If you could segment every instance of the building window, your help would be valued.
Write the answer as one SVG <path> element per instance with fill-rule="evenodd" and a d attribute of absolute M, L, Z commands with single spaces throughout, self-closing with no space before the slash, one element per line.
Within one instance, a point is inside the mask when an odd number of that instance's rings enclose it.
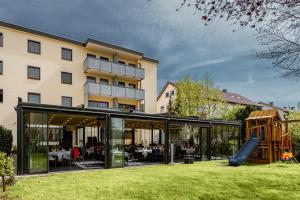
<path fill-rule="evenodd" d="M 170 93 L 170 96 L 172 96 L 176 93 L 175 92 L 173 89 Z"/>
<path fill-rule="evenodd" d="M 41 95 L 38 93 L 28 93 L 28 101 L 29 103 L 33 103 L 40 104 L 41 102 Z"/>
<path fill-rule="evenodd" d="M 130 66 L 136 67 L 136 64 L 129 63 L 129 67 Z"/>
<path fill-rule="evenodd" d="M 72 84 L 72 73 L 65 72 L 61 72 L 61 83 L 68 84 Z"/>
<path fill-rule="evenodd" d="M 118 105 L 119 109 L 124 110 L 135 110 L 136 108 L 136 106 L 134 105 L 124 104 L 120 104 Z"/>
<path fill-rule="evenodd" d="M 0 61 L 0 75 L 4 74 L 3 73 L 3 61 Z"/>
<path fill-rule="evenodd" d="M 3 89 L 0 89 L 0 103 L 3 103 Z"/>
<path fill-rule="evenodd" d="M 100 60 L 107 61 L 109 61 L 109 58 L 100 56 Z"/>
<path fill-rule="evenodd" d="M 101 84 L 105 84 L 108 85 L 109 84 L 109 80 L 107 79 L 100 78 L 100 82 Z"/>
<path fill-rule="evenodd" d="M 31 79 L 40 80 L 40 68 L 38 67 L 28 66 L 27 71 L 28 79 Z"/>
<path fill-rule="evenodd" d="M 88 76 L 86 78 L 87 82 L 91 82 L 96 83 L 96 77 Z"/>
<path fill-rule="evenodd" d="M 109 103 L 107 102 L 99 101 L 95 101 L 89 100 L 88 102 L 88 106 L 94 108 L 108 108 L 109 107 Z"/>
<path fill-rule="evenodd" d="M 125 87 L 125 82 L 119 81 L 118 84 L 119 87 Z"/>
<path fill-rule="evenodd" d="M 136 84 L 132 83 L 128 83 L 128 87 L 131 88 L 136 88 Z"/>
<path fill-rule="evenodd" d="M 171 96 L 170 95 L 169 92 L 166 92 L 165 95 L 167 97 Z"/>
<path fill-rule="evenodd" d="M 89 54 L 88 52 L 87 57 L 90 58 L 96 58 L 96 55 L 92 54 Z"/>
<path fill-rule="evenodd" d="M 62 106 L 65 106 L 72 107 L 72 97 L 62 96 Z"/>
<path fill-rule="evenodd" d="M 73 61 L 72 60 L 72 50 L 71 49 L 63 48 L 61 50 L 61 56 L 63 60 Z"/>
<path fill-rule="evenodd" d="M 0 33 L 0 47 L 3 47 L 3 33 Z"/>
<path fill-rule="evenodd" d="M 125 62 L 123 61 L 118 61 L 119 64 L 121 64 L 125 65 Z"/>
<path fill-rule="evenodd" d="M 41 54 L 41 43 L 36 41 L 28 40 L 28 52 L 31 53 L 37 54 Z"/>
<path fill-rule="evenodd" d="M 160 113 L 164 113 L 165 111 L 165 110 L 164 106 L 161 106 L 160 109 Z"/>

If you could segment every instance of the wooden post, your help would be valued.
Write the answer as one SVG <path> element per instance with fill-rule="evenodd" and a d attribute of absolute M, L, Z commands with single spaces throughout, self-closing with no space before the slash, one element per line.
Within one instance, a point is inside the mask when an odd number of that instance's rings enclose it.
<path fill-rule="evenodd" d="M 7 191 L 6 190 L 6 183 L 5 176 L 2 176 L 2 184 L 3 192 Z"/>

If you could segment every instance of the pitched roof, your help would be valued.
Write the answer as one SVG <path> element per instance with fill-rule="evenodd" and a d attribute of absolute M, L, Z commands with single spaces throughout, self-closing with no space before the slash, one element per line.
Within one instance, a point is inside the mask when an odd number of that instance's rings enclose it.
<path fill-rule="evenodd" d="M 239 94 L 230 92 L 223 92 L 222 95 L 224 101 L 228 103 L 238 104 L 245 105 L 256 106 L 260 106 L 257 103 Z"/>
<path fill-rule="evenodd" d="M 267 107 L 279 110 L 283 112 L 288 113 L 289 111 L 290 110 L 277 106 L 267 103 L 262 102 L 258 102 L 258 103 L 262 108 L 263 106 Z"/>
<path fill-rule="evenodd" d="M 175 88 L 177 83 L 176 82 L 166 81 L 165 85 L 164 86 L 161 90 L 158 96 L 157 97 L 157 102 L 161 96 L 162 95 L 169 84 L 173 85 Z"/>
<path fill-rule="evenodd" d="M 255 111 L 251 112 L 248 118 L 247 119 L 247 120 L 252 119 L 260 119 L 275 118 L 279 118 L 277 119 L 282 120 L 282 119 L 280 115 L 276 109 L 271 109 L 269 110 Z"/>

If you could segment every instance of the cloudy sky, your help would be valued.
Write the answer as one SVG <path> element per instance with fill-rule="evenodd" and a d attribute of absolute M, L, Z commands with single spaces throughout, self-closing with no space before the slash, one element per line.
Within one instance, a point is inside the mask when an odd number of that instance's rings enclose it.
<path fill-rule="evenodd" d="M 282 106 L 295 106 L 300 99 L 300 82 L 276 78 L 277 74 L 271 69 L 269 63 L 252 59 L 253 52 L 260 48 L 256 42 L 253 31 L 248 29 L 233 32 L 234 27 L 219 21 L 211 26 L 204 26 L 199 16 L 191 9 L 185 8 L 175 12 L 182 0 L 153 0 L 149 2 L 144 0 L 27 0 L 1 0 L 0 5 L 0 20 L 36 29 L 69 38 L 82 41 L 89 37 L 134 49 L 143 52 L 146 56 L 160 60 L 158 71 L 158 91 L 167 80 L 175 81 L 186 75 L 200 79 L 206 71 L 212 75 L 217 86 L 221 89 L 225 88 L 229 91 L 236 92 L 256 101 L 273 102 Z"/>

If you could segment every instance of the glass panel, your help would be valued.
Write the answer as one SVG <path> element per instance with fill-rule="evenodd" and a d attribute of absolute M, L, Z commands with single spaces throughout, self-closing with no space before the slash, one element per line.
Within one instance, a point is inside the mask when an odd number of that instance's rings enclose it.
<path fill-rule="evenodd" d="M 27 122 L 26 129 L 28 130 L 29 142 L 29 173 L 37 173 L 48 172 L 48 146 L 47 125 L 47 114 L 39 113 L 30 113 L 29 115 L 29 119 Z"/>
<path fill-rule="evenodd" d="M 217 129 L 217 125 L 215 125 L 212 127 L 211 136 L 211 159 L 213 160 L 218 159 L 217 155 L 218 149 L 218 138 Z"/>
<path fill-rule="evenodd" d="M 32 53 L 39 54 L 41 53 L 40 42 L 39 42 L 28 40 L 28 52 Z"/>
<path fill-rule="evenodd" d="M 111 131 L 112 135 L 111 140 L 111 146 L 112 144 L 111 152 L 112 168 L 117 167 L 123 167 L 124 165 L 124 124 L 124 120 L 121 118 L 111 118 Z"/>
<path fill-rule="evenodd" d="M 3 61 L 0 61 L 0 74 L 3 74 Z"/>
<path fill-rule="evenodd" d="M 139 79 L 143 79 L 145 77 L 145 73 L 143 69 L 138 69 L 137 67 L 136 72 L 136 77 L 141 78 Z"/>
<path fill-rule="evenodd" d="M 118 75 L 125 75 L 125 66 L 121 65 L 122 64 L 112 63 L 112 73 Z"/>
<path fill-rule="evenodd" d="M 229 156 L 234 156 L 232 155 L 236 154 L 237 150 L 238 141 L 236 137 L 235 136 L 235 128 L 236 127 L 232 126 L 230 128 L 229 126 L 228 140 Z"/>
<path fill-rule="evenodd" d="M 112 69 L 112 63 L 105 61 L 101 60 L 100 63 L 100 68 L 102 72 L 111 73 Z"/>
<path fill-rule="evenodd" d="M 100 93 L 101 95 L 110 96 L 112 95 L 112 86 L 105 84 L 99 84 L 100 88 Z"/>
<path fill-rule="evenodd" d="M 3 103 L 3 89 L 0 89 L 0 103 Z"/>
<path fill-rule="evenodd" d="M 100 61 L 98 59 L 90 57 L 87 57 L 87 65 L 88 69 L 99 70 L 100 68 Z"/>
<path fill-rule="evenodd" d="M 70 49 L 62 48 L 62 59 L 72 61 L 72 50 Z"/>
<path fill-rule="evenodd" d="M 126 66 L 125 71 L 126 71 L 126 75 L 128 76 L 135 77 L 135 68 L 134 67 L 130 67 Z"/>
<path fill-rule="evenodd" d="M 126 93 L 126 98 L 130 98 L 135 99 L 136 97 L 136 89 L 130 88 L 126 88 L 125 95 Z"/>
<path fill-rule="evenodd" d="M 208 160 L 208 128 L 201 128 L 201 160 Z"/>
<path fill-rule="evenodd" d="M 70 84 L 72 84 L 72 73 L 65 72 L 61 72 L 61 83 Z"/>
<path fill-rule="evenodd" d="M 3 47 L 3 33 L 0 33 L 0 47 Z"/>
<path fill-rule="evenodd" d="M 96 77 L 87 76 L 86 78 L 87 82 L 97 83 L 96 82 Z"/>
<path fill-rule="evenodd" d="M 72 107 L 72 97 L 67 97 L 63 96 L 62 99 L 62 106 L 65 106 Z"/>
<path fill-rule="evenodd" d="M 29 93 L 28 96 L 28 102 L 30 103 L 34 103 L 39 104 L 40 102 L 40 94 L 33 93 Z"/>
<path fill-rule="evenodd" d="M 40 79 L 40 68 L 36 67 L 28 66 L 28 78 L 33 79 Z"/>

